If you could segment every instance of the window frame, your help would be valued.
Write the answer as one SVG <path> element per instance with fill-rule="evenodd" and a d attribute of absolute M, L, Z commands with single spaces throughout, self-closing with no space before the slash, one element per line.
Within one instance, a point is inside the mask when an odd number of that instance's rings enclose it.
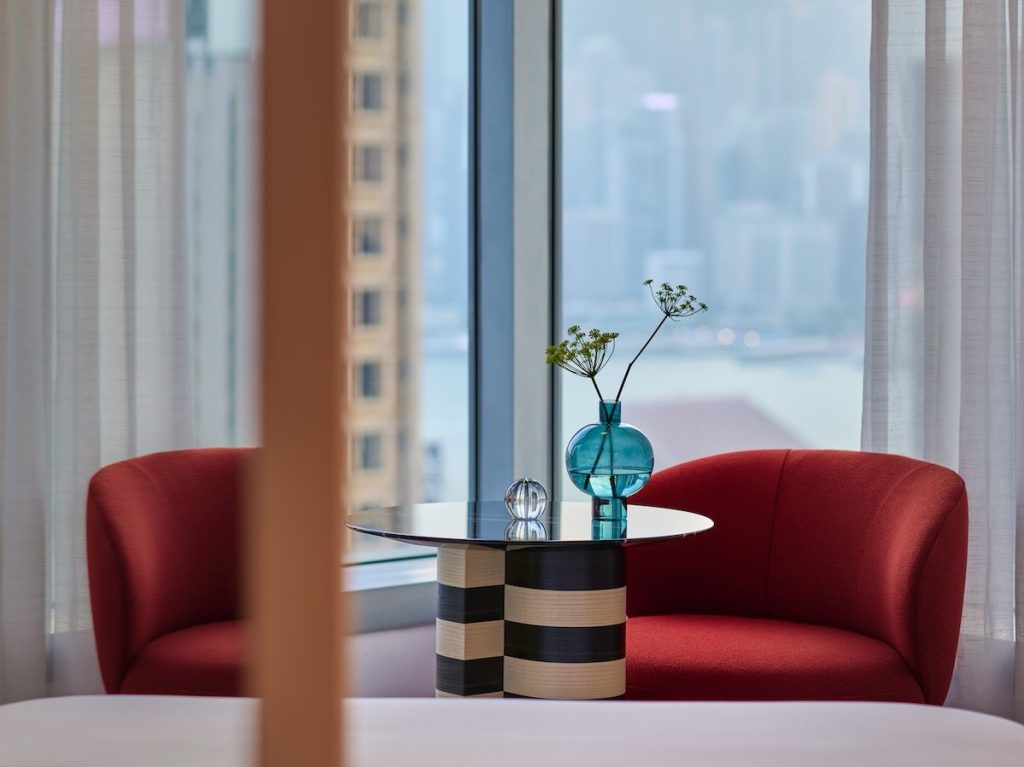
<path fill-rule="evenodd" d="M 499 499 L 514 477 L 532 476 L 540 480 L 558 500 L 556 443 L 557 379 L 539 353 L 554 339 L 558 296 L 558 81 L 560 0 L 542 0 L 532 3 L 495 3 L 471 0 L 472 58 L 470 92 L 471 359 L 471 498 Z"/>

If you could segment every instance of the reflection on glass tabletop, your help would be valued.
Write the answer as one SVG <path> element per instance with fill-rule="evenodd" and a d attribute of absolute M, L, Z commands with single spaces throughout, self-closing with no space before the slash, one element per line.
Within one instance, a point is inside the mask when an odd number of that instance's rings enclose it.
<path fill-rule="evenodd" d="M 426 503 L 366 510 L 349 515 L 346 525 L 357 531 L 423 545 L 439 545 L 448 543 L 503 544 L 511 543 L 581 545 L 604 542 L 640 542 L 682 537 L 706 531 L 713 527 L 712 520 L 702 515 L 673 509 L 630 504 L 625 521 L 594 520 L 590 502 L 567 502 L 551 503 L 536 521 L 514 520 L 501 501 L 469 502 Z"/>

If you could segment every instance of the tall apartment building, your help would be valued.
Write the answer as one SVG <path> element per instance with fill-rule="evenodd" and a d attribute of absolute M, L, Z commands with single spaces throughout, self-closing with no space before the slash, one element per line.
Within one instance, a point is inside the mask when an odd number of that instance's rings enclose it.
<path fill-rule="evenodd" d="M 351 112 L 349 139 L 352 153 L 349 219 L 351 223 L 349 368 L 350 392 L 348 422 L 352 439 L 346 488 L 350 509 L 406 502 L 417 498 L 419 481 L 417 395 L 419 371 L 417 348 L 420 306 L 419 251 L 419 105 L 415 63 L 418 55 L 418 3 L 408 0 L 358 0 L 351 4 Z"/>
<path fill-rule="evenodd" d="M 347 257 L 351 290 L 348 312 L 349 424 L 351 440 L 346 490 L 349 509 L 395 504 L 418 498 L 420 484 L 418 406 L 420 304 L 420 130 L 418 74 L 419 32 L 417 0 L 357 0 L 351 3 L 350 195 L 351 252 Z M 250 445 L 255 440 L 254 341 L 254 258 L 253 137 L 258 129 L 253 100 L 255 63 L 251 35 L 255 3 L 236 3 L 231 14 L 208 0 L 187 1 L 187 240 L 197 290 L 194 309 L 195 383 L 202 391 L 203 412 L 196 413 L 200 445 L 228 434 L 232 441 Z M 391 546 L 387 542 L 360 535 L 359 550 Z"/>

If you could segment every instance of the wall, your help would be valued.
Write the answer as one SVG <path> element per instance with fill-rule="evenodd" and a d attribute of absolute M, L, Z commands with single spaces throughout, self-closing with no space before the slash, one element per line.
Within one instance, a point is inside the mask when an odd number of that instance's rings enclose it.
<path fill-rule="evenodd" d="M 353 697 L 434 697 L 435 653 L 435 626 L 430 624 L 392 630 L 368 632 L 350 636 L 347 641 L 348 665 L 348 696 Z"/>

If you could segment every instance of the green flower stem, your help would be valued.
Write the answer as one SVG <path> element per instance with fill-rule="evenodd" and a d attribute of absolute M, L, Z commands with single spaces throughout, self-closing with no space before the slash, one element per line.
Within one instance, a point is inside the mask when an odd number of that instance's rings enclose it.
<path fill-rule="evenodd" d="M 605 412 L 609 420 L 607 427 L 602 433 L 602 439 L 591 470 L 586 481 L 586 485 L 590 486 L 590 481 L 602 457 L 606 441 L 608 441 L 610 433 L 610 419 L 611 415 L 605 408 L 603 397 L 599 401 L 599 405 Z M 620 407 L 620 403 L 617 399 L 612 405 L 612 413 L 614 413 L 615 408 Z M 614 445 L 610 446 L 612 466 L 614 464 Z M 615 491 L 614 482 L 614 477 L 611 477 L 613 496 Z"/>
<path fill-rule="evenodd" d="M 614 401 L 619 402 L 627 379 L 631 371 L 633 365 L 646 349 L 665 323 L 669 318 L 669 314 L 664 314 L 662 319 L 637 353 L 632 359 L 628 365 Z"/>

